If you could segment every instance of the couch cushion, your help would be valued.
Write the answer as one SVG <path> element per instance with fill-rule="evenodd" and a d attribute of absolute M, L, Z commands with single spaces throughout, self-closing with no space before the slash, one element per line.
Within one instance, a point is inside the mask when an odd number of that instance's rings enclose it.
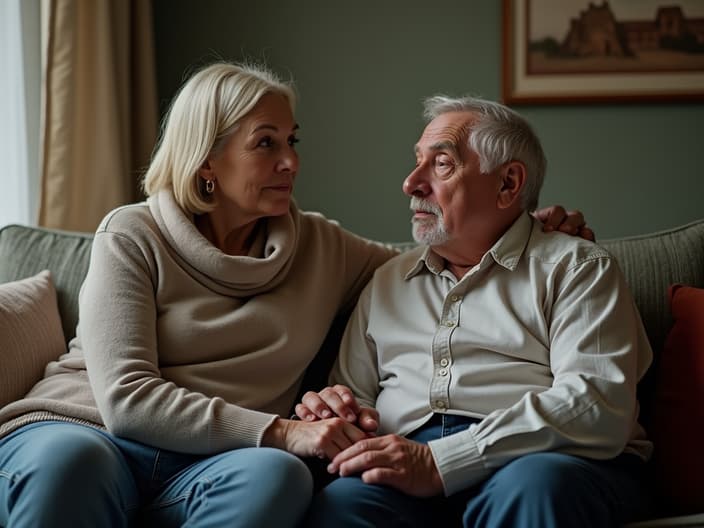
<path fill-rule="evenodd" d="M 654 412 L 653 437 L 656 449 L 654 457 L 655 471 L 661 494 L 667 501 L 673 512 L 699 512 L 704 510 L 704 457 L 700 454 L 704 443 L 704 289 L 675 285 L 668 290 L 674 324 L 666 339 L 656 378 L 656 400 Z"/>
<path fill-rule="evenodd" d="M 32 276 L 44 269 L 50 270 L 56 290 L 63 331 L 67 341 L 74 337 L 78 315 L 78 293 L 87 271 L 93 234 L 79 233 L 16 225 L 9 225 L 0 229 L 0 283 L 12 281 Z"/>
<path fill-rule="evenodd" d="M 0 285 L 0 363 L 3 367 L 0 371 L 0 408 L 9 403 L 23 397 L 42 376 L 47 363 L 57 358 L 67 349 L 58 311 L 56 294 L 49 271 L 44 271 L 33 277 Z"/>

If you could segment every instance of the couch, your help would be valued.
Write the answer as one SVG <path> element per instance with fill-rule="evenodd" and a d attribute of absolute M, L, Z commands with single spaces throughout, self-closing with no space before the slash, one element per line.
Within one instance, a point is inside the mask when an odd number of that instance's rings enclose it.
<path fill-rule="evenodd" d="M 689 431 L 676 431 L 682 424 L 667 424 L 670 408 L 659 416 L 657 412 L 662 378 L 658 371 L 673 323 L 668 295 L 670 285 L 678 283 L 704 289 L 704 219 L 679 227 L 645 235 L 601 241 L 602 245 L 616 257 L 629 283 L 654 351 L 655 361 L 640 385 L 641 420 L 654 438 L 663 437 L 665 430 L 675 438 L 684 433 L 704 434 L 704 424 L 690 424 Z M 45 269 L 50 270 L 64 337 L 67 343 L 74 335 L 78 316 L 77 302 L 79 290 L 87 270 L 92 240 L 91 234 L 46 229 L 9 224 L 0 230 L 0 284 L 30 277 Z M 656 455 L 651 463 L 651 485 L 657 499 L 658 511 L 655 519 L 628 525 L 634 528 L 689 526 L 704 526 L 704 489 L 698 489 L 701 494 L 697 507 L 676 505 L 678 486 L 691 486 L 691 482 L 673 482 L 681 475 L 658 471 L 658 450 L 656 442 Z M 344 320 L 338 320 L 314 365 L 310 369 L 303 384 L 313 388 L 320 385 L 331 362 Z M 704 459 L 703 447 L 691 454 L 693 463 Z M 690 404 L 704 408 L 704 398 L 697 400 L 693 397 Z M 703 377 L 694 388 L 702 395 Z M 680 372 L 692 372 L 685 363 Z M 686 481 L 688 468 L 680 469 Z M 398 244 L 401 250 L 408 248 L 410 244 Z M 704 356 L 704 349 L 699 349 L 699 356 Z M 664 474 L 670 481 L 663 481 Z M 690 351 L 695 359 L 696 351 Z"/>

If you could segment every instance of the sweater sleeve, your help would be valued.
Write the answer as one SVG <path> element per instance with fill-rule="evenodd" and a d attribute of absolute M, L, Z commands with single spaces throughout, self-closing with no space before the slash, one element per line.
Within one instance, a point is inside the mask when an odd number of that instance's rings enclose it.
<path fill-rule="evenodd" d="M 188 390 L 164 379 L 160 374 L 158 350 L 157 311 L 155 299 L 156 281 L 167 279 L 159 276 L 148 249 L 123 234 L 99 231 L 94 240 L 89 268 L 79 299 L 80 320 L 78 329 L 89 378 L 99 410 L 106 426 L 114 434 L 164 449 L 197 454 L 211 454 L 234 448 L 259 445 L 264 430 L 276 419 L 275 415 L 250 410 L 228 403 L 224 400 Z"/>
<path fill-rule="evenodd" d="M 509 408 L 496 410 L 465 431 L 429 442 L 448 495 L 478 483 L 500 467 L 520 456 L 541 451 L 554 451 L 597 459 L 613 458 L 623 451 L 636 425 L 637 414 L 636 385 L 650 363 L 652 353 L 634 304 L 617 265 L 610 258 L 597 258 L 567 270 L 557 289 L 556 298 L 547 316 L 550 326 L 550 363 L 554 381 L 551 387 L 541 392 L 530 392 Z"/>

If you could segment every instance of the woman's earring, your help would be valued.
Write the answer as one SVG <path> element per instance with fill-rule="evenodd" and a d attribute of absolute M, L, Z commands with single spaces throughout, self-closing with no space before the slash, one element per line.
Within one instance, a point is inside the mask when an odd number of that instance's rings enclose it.
<path fill-rule="evenodd" d="M 213 194 L 213 193 L 215 189 L 215 181 L 213 180 L 206 180 L 205 188 L 208 195 L 209 194 Z"/>

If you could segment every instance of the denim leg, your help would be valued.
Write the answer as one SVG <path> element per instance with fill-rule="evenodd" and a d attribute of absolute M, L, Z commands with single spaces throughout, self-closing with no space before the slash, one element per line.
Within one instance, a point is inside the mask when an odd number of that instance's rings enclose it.
<path fill-rule="evenodd" d="M 130 471 L 119 450 L 100 431 L 81 425 L 58 422 L 41 422 L 22 427 L 0 441 L 0 526 L 10 526 L 14 528 L 37 527 L 45 528 L 62 527 L 125 527 L 135 512 L 138 500 L 136 487 Z"/>
<path fill-rule="evenodd" d="M 308 469 L 300 459 L 284 451 L 268 448 L 245 448 L 226 452 L 199 460 L 176 474 L 168 480 L 160 492 L 144 510 L 143 519 L 145 526 L 173 527 L 249 527 L 293 527 L 298 525 L 310 502 L 312 491 L 312 478 Z"/>
<path fill-rule="evenodd" d="M 380 526 L 389 527 L 417 527 L 441 525 L 445 522 L 447 514 L 443 497 L 425 498 L 418 498 L 408 495 L 389 487 L 366 484 L 358 477 L 347 477 L 336 479 L 315 495 L 303 527 L 350 527 L 371 528 Z M 407 437 L 411 440 L 422 443 L 463 430 L 478 420 L 466 417 L 436 414 L 424 425 Z"/>
<path fill-rule="evenodd" d="M 649 496 L 645 483 L 644 464 L 634 456 L 624 454 L 611 461 L 597 461 L 556 453 L 537 453 L 519 458 L 500 469 L 483 484 L 447 498 L 417 499 L 385 487 L 364 484 L 359 478 L 349 477 L 335 480 L 314 498 L 304 526 L 320 527 L 433 526 L 437 525 L 482 528 L 516 527 L 525 528 L 601 527 L 620 526 L 624 521 L 636 520 L 649 514 Z M 426 424 L 410 435 L 409 439 L 423 443 L 466 429 L 476 419 L 447 415 L 435 415 Z"/>
<path fill-rule="evenodd" d="M 438 499 L 425 499 L 413 497 L 389 487 L 367 484 L 358 477 L 341 477 L 329 484 L 314 497 L 306 518 L 302 526 L 306 528 L 374 528 L 378 527 L 391 528 L 417 528 L 436 525 L 437 518 L 435 514 Z"/>
<path fill-rule="evenodd" d="M 621 526 L 623 522 L 639 517 L 643 514 L 648 502 L 644 484 L 643 463 L 630 455 L 622 455 L 616 459 L 608 461 L 596 461 L 554 452 L 546 452 L 523 456 L 509 463 L 491 477 L 467 500 L 462 524 L 466 528 L 497 528 L 501 527 L 542 528 L 556 528 L 568 526 L 572 528 L 611 527 Z M 461 495 L 451 500 L 463 500 Z"/>

